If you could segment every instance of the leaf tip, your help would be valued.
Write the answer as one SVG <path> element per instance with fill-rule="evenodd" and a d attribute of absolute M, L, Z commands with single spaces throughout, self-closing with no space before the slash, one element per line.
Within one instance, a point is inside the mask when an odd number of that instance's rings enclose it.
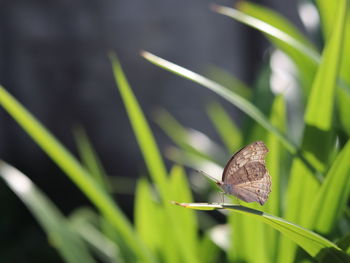
<path fill-rule="evenodd" d="M 211 4 L 210 7 L 211 10 L 215 12 L 219 12 L 220 8 L 220 6 L 216 4 Z"/>

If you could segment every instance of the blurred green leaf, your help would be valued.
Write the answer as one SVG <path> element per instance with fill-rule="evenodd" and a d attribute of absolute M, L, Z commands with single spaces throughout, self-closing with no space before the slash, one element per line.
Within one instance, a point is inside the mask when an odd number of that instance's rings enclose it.
<path fill-rule="evenodd" d="M 139 105 L 135 96 L 132 91 L 124 74 L 120 64 L 114 53 L 110 57 L 112 64 L 116 82 L 132 126 L 150 174 L 153 180 L 156 184 L 159 191 L 163 206 L 166 216 L 166 220 L 169 226 L 169 242 L 173 242 L 173 247 L 178 249 L 178 254 L 183 262 L 189 262 L 193 263 L 198 262 L 198 251 L 194 250 L 182 240 L 188 238 L 181 233 L 181 225 L 177 224 L 176 219 L 176 211 L 170 203 L 172 199 L 172 193 L 167 176 L 167 172 L 154 138 L 146 119 Z"/>
<path fill-rule="evenodd" d="M 342 49 L 346 15 L 347 9 L 347 0 L 343 0 L 339 6 L 331 37 L 327 43 L 322 55 L 322 59 L 317 71 L 315 79 L 313 83 L 305 114 L 305 122 L 309 125 L 314 126 L 319 129 L 325 131 L 330 130 L 333 120 L 334 96 L 336 88 L 336 83 L 339 73 L 340 64 L 342 53 L 341 54 Z"/>
<path fill-rule="evenodd" d="M 286 154 L 280 143 L 276 137 L 272 134 L 268 134 L 266 143 L 269 149 L 269 152 L 266 158 L 267 167 L 268 167 L 271 178 L 272 183 L 271 187 L 271 191 L 268 202 L 267 201 L 265 211 L 277 215 L 281 215 L 281 205 L 283 199 L 282 190 L 282 179 L 284 171 L 283 166 L 287 163 L 285 158 Z M 287 119 L 287 115 L 285 102 L 283 96 L 279 94 L 275 99 L 273 104 L 270 118 L 272 123 L 282 131 L 286 130 Z M 276 260 L 279 244 L 278 239 L 279 237 L 277 232 L 271 228 L 265 227 L 266 235 L 269 241 L 266 246 L 267 246 L 267 250 L 270 254 L 270 262 L 278 262 Z"/>
<path fill-rule="evenodd" d="M 111 191 L 111 187 L 109 183 L 108 179 L 101 163 L 85 131 L 80 126 L 76 126 L 74 130 L 75 139 L 77 144 L 79 153 L 84 164 L 94 178 L 103 188 L 109 192 Z"/>
<path fill-rule="evenodd" d="M 233 152 L 236 150 L 241 148 L 243 144 L 243 137 L 239 129 L 231 118 L 227 111 L 218 103 L 212 103 L 207 106 L 207 113 L 210 119 L 228 151 Z"/>
<path fill-rule="evenodd" d="M 219 262 L 220 249 L 219 248 L 211 239 L 207 232 L 205 234 L 200 243 L 200 262 L 205 263 Z"/>
<path fill-rule="evenodd" d="M 348 252 L 350 251 L 346 251 L 350 248 L 350 232 L 348 233 L 339 240 L 337 242 L 338 247 L 339 247 L 343 250 Z"/>
<path fill-rule="evenodd" d="M 163 202 L 167 195 L 167 180 L 166 178 L 167 172 L 153 135 L 145 117 L 134 94 L 133 93 L 122 69 L 120 63 L 115 54 L 111 54 L 110 56 L 116 83 L 123 101 L 130 121 L 141 151 L 150 174 L 152 178 L 157 184 L 159 190 L 162 194 Z"/>
<path fill-rule="evenodd" d="M 290 33 L 292 27 L 283 21 L 284 28 L 280 29 L 263 21 L 239 11 L 239 10 L 223 6 L 213 5 L 212 8 L 216 12 L 228 16 L 240 22 L 258 30 L 278 40 L 280 40 L 287 44 L 292 48 L 296 49 L 302 54 L 303 54 L 311 59 L 316 63 L 319 61 L 319 56 L 317 52 L 312 48 L 310 48 L 310 45 L 305 45 L 306 40 L 299 34 L 297 35 L 299 39 L 294 38 L 296 30 L 293 30 L 294 36 L 290 35 L 283 30 L 287 29 Z M 275 18 L 275 21 L 282 22 L 281 21 L 280 17 L 274 16 L 269 19 Z M 303 39 L 303 43 L 299 40 Z M 277 25 L 277 22 L 273 23 Z M 271 12 L 269 14 L 271 17 Z"/>
<path fill-rule="evenodd" d="M 337 82 L 341 88 L 337 90 L 337 99 L 336 104 L 338 108 L 339 119 L 342 127 L 348 136 L 350 136 L 350 120 L 349 116 L 350 112 L 348 105 L 350 104 L 350 91 L 349 93 L 350 74 L 348 74 L 350 66 L 350 30 L 349 32 L 350 24 L 350 19 L 349 8 L 348 8 L 346 17 L 345 26 L 345 31 L 343 36 L 344 40 L 343 49 L 342 47 L 341 54 L 342 59 L 340 66 L 340 73 L 342 80 Z M 327 42 L 332 36 L 332 32 L 334 29 L 334 20 L 341 4 L 343 0 L 336 0 L 332 1 L 322 0 L 317 0 L 316 2 L 320 13 L 321 19 L 322 27 L 321 27 L 324 38 Z"/>
<path fill-rule="evenodd" d="M 225 155 L 222 149 L 205 135 L 194 130 L 191 131 L 182 126 L 169 112 L 164 109 L 158 109 L 155 114 L 154 120 L 158 125 L 171 139 L 174 143 L 187 152 L 194 154 L 203 159 L 217 163 L 221 163 L 219 161 L 225 159 Z"/>
<path fill-rule="evenodd" d="M 161 235 L 156 235 L 157 232 L 161 233 L 165 231 L 164 230 L 159 217 L 157 210 L 160 209 L 159 204 L 156 203 L 154 194 L 151 191 L 151 187 L 147 180 L 143 178 L 138 180 L 135 195 L 135 204 L 134 208 L 135 226 L 136 230 L 140 237 L 149 248 L 155 253 L 158 248 L 162 245 Z"/>
<path fill-rule="evenodd" d="M 284 218 L 290 221 L 300 225 L 306 227 L 308 223 L 308 217 L 310 213 L 310 208 L 314 200 L 314 196 L 315 196 L 319 187 L 319 184 L 308 167 L 298 158 L 294 158 L 291 169 L 290 176 L 287 188 L 286 199 L 284 214 Z M 294 262 L 296 248 L 295 244 L 285 237 L 281 237 L 281 240 L 278 253 L 278 258 L 277 262 Z"/>
<path fill-rule="evenodd" d="M 79 236 L 69 224 L 68 222 L 53 203 L 38 189 L 30 179 L 18 170 L 11 166 L 0 160 L 0 176 L 5 181 L 8 186 L 21 200 L 27 207 L 48 235 L 50 242 L 57 250 L 65 261 L 71 263 L 78 263 L 82 262 L 91 263 L 95 261 L 83 242 Z"/>
<path fill-rule="evenodd" d="M 224 87 L 202 76 L 184 68 L 163 59 L 152 54 L 148 52 L 143 52 L 142 55 L 145 59 L 158 66 L 176 74 L 190 80 L 203 86 L 213 91 L 227 100 L 244 112 L 266 129 L 275 135 L 279 139 L 286 149 L 292 153 L 296 153 L 297 151 L 296 146 L 288 139 L 274 126 L 270 122 L 262 112 L 253 105 L 253 104 L 241 97 Z"/>
<path fill-rule="evenodd" d="M 252 99 L 253 92 L 251 88 L 245 83 L 243 82 L 227 71 L 219 67 L 211 65 L 208 70 L 208 78 L 209 78 L 223 86 L 227 87 L 235 93 L 248 100 Z"/>
<path fill-rule="evenodd" d="M 312 83 L 317 64 L 316 62 L 320 60 L 320 56 L 317 50 L 311 42 L 293 25 L 285 18 L 273 10 L 262 6 L 255 3 L 251 3 L 246 1 L 242 1 L 237 4 L 238 9 L 248 16 L 243 16 L 240 14 L 248 26 L 253 26 L 250 22 L 250 16 L 279 30 L 280 30 L 294 39 L 304 46 L 303 50 L 310 49 L 306 53 L 301 51 L 297 46 L 293 45 L 293 42 L 286 41 L 286 39 L 277 36 L 273 36 L 268 32 L 266 32 L 265 27 L 258 24 L 257 22 L 256 25 L 260 28 L 259 30 L 266 34 L 267 38 L 278 48 L 284 52 L 294 61 L 298 68 L 299 74 L 302 80 L 303 87 L 306 92 L 304 93 L 308 94 Z"/>
<path fill-rule="evenodd" d="M 175 204 L 188 208 L 199 210 L 211 210 L 224 209 L 250 216 L 267 224 L 274 228 L 296 243 L 301 247 L 309 254 L 314 257 L 318 256 L 321 253 L 329 253 L 331 257 L 338 259 L 337 253 L 344 254 L 345 258 L 349 258 L 345 253 L 340 250 L 335 244 L 319 235 L 309 230 L 295 224 L 287 221 L 281 218 L 264 213 L 264 212 L 239 205 L 221 204 L 195 203 L 175 203 Z"/>
<path fill-rule="evenodd" d="M 336 221 L 345 209 L 349 199 L 350 187 L 350 139 L 345 146 L 337 156 L 330 169 L 316 196 L 313 206 L 312 214 L 309 216 L 314 227 L 318 232 L 328 234 L 333 228 Z"/>
<path fill-rule="evenodd" d="M 133 251 L 139 258 L 147 262 L 153 262 L 154 260 L 148 251 L 135 234 L 129 221 L 107 193 L 101 188 L 84 168 L 80 164 L 72 154 L 64 148 L 44 126 L 37 120 L 14 98 L 0 85 L 0 104 L 18 123 L 47 154 L 66 174 L 85 194 L 104 215 L 118 231 L 122 236 L 124 241 Z"/>
<path fill-rule="evenodd" d="M 181 227 L 181 231 L 187 234 L 183 236 L 182 242 L 193 251 L 197 251 L 198 247 L 197 246 L 199 242 L 197 234 L 198 226 L 197 222 L 196 215 L 193 211 L 187 211 L 183 209 L 176 209 L 176 221 Z M 179 166 L 174 166 L 170 173 L 170 182 L 172 193 L 173 200 L 177 200 L 185 202 L 192 202 L 193 200 L 192 195 L 188 181 L 183 168 Z"/>
<path fill-rule="evenodd" d="M 124 262 L 119 254 L 119 248 L 115 242 L 108 237 L 98 229 L 95 222 L 98 217 L 96 213 L 89 208 L 80 208 L 73 212 L 69 217 L 69 222 L 72 227 L 77 231 L 84 240 L 93 250 L 99 257 L 103 262 L 108 262 L 113 263 L 120 262 Z"/>

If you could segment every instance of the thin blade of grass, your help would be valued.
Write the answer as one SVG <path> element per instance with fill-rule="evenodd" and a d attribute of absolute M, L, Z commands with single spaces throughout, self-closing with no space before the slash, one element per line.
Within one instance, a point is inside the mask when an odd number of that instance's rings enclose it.
<path fill-rule="evenodd" d="M 277 138 L 272 134 L 268 134 L 267 139 L 267 146 L 269 149 L 269 153 L 266 158 L 266 162 L 270 173 L 272 183 L 271 187 L 271 191 L 268 202 L 266 204 L 266 211 L 272 214 L 277 215 L 281 215 L 282 192 L 282 185 L 281 181 L 284 171 L 282 166 L 286 164 L 286 153 L 280 144 Z M 286 130 L 286 122 L 287 124 L 286 115 L 286 107 L 285 102 L 283 96 L 277 96 L 272 106 L 271 116 L 270 118 L 272 123 L 282 131 Z M 277 261 L 277 256 L 279 243 L 278 241 L 279 237 L 277 232 L 273 229 L 265 227 L 265 231 L 269 241 L 267 245 L 267 249 L 270 253 L 270 261 L 273 262 Z"/>
<path fill-rule="evenodd" d="M 156 184 L 159 191 L 162 202 L 166 215 L 166 219 L 169 225 L 170 232 L 169 234 L 174 239 L 173 246 L 178 249 L 178 253 L 182 258 L 182 262 L 189 262 L 193 263 L 198 262 L 198 252 L 190 249 L 182 239 L 188 238 L 181 232 L 181 226 L 176 223 L 176 210 L 170 205 L 171 195 L 171 190 L 168 183 L 167 172 L 154 138 L 147 121 L 129 84 L 118 60 L 115 54 L 111 54 L 110 57 L 116 82 L 123 101 L 133 129 L 151 177 Z"/>
<path fill-rule="evenodd" d="M 135 234 L 129 221 L 107 193 L 98 185 L 84 168 L 80 164 L 73 155 L 61 145 L 48 130 L 37 120 L 13 97 L 0 85 L 0 104 L 32 138 L 42 149 L 65 173 L 104 215 L 118 231 L 122 236 L 124 241 L 139 258 L 147 262 L 154 262 L 153 258 Z"/>
<path fill-rule="evenodd" d="M 219 103 L 215 102 L 210 104 L 206 107 L 207 113 L 210 119 L 224 144 L 229 152 L 233 152 L 236 150 L 241 148 L 243 144 L 243 137 L 241 132 L 229 115 L 227 111 L 219 104 Z"/>
<path fill-rule="evenodd" d="M 111 54 L 110 57 L 117 86 L 121 95 L 130 121 L 138 143 L 151 177 L 157 184 L 161 192 L 165 193 L 167 188 L 167 177 L 166 179 L 167 172 L 160 153 L 151 130 L 135 96 L 131 90 L 130 86 L 122 69 L 120 63 L 115 54 Z M 167 194 L 162 194 L 163 199 Z"/>
<path fill-rule="evenodd" d="M 301 36 L 301 34 L 297 34 L 295 30 L 288 24 L 279 17 L 276 16 L 272 17 L 270 12 L 270 19 L 274 19 L 274 24 L 281 23 L 282 28 L 280 29 L 273 25 L 267 23 L 263 21 L 252 16 L 246 14 L 236 9 L 231 8 L 217 5 L 214 5 L 212 8 L 214 11 L 232 18 L 240 22 L 258 30 L 264 33 L 277 40 L 283 41 L 287 45 L 291 48 L 297 50 L 306 57 L 308 57 L 312 62 L 318 64 L 320 57 L 318 53 L 306 39 Z M 242 4 L 242 9 L 249 7 L 247 4 Z M 252 7 L 251 3 L 250 7 Z M 257 12 L 254 13 L 257 14 Z"/>
<path fill-rule="evenodd" d="M 225 155 L 223 150 L 216 144 L 211 140 L 203 134 L 192 129 L 192 132 L 181 125 L 169 112 L 164 109 L 158 109 L 154 115 L 154 120 L 158 125 L 169 137 L 174 143 L 184 150 L 195 155 L 197 155 L 201 158 L 217 163 L 221 163 L 219 161 L 225 159 Z"/>
<path fill-rule="evenodd" d="M 311 42 L 294 26 L 285 18 L 273 10 L 251 2 L 244 1 L 237 3 L 237 9 L 249 16 L 253 17 L 278 29 L 287 34 L 314 52 L 314 56 L 319 62 L 320 56 L 317 50 Z M 290 42 L 285 42 L 285 39 L 281 39 L 277 37 L 272 37 L 269 33 L 265 32 L 264 27 L 260 27 L 260 29 L 273 44 L 289 56 L 297 66 L 301 80 L 302 85 L 306 96 L 309 92 L 316 69 L 317 63 L 308 55 L 302 52 Z M 249 21 L 248 17 L 243 16 L 242 19 L 245 18 L 244 21 Z M 251 23 L 247 23 L 248 26 L 251 26 Z"/>
<path fill-rule="evenodd" d="M 310 214 L 310 208 L 314 200 L 314 196 L 315 196 L 319 187 L 319 184 L 308 167 L 304 163 L 299 160 L 301 159 L 294 158 L 291 169 L 290 176 L 287 189 L 284 216 L 287 220 L 294 222 L 301 225 L 305 227 L 308 223 L 308 217 Z M 297 248 L 295 244 L 285 237 L 281 237 L 281 240 L 278 253 L 278 258 L 277 262 L 294 262 L 295 253 Z"/>
<path fill-rule="evenodd" d="M 135 226 L 136 230 L 140 237 L 143 241 L 151 250 L 154 254 L 161 245 L 160 235 L 153 234 L 157 232 L 162 232 L 160 228 L 161 224 L 157 211 L 157 205 L 154 199 L 154 197 L 151 191 L 151 187 L 145 178 L 138 179 L 135 195 L 134 215 L 135 221 Z"/>
<path fill-rule="evenodd" d="M 85 131 L 80 126 L 76 126 L 73 131 L 74 131 L 75 138 L 80 156 L 85 166 L 89 171 L 94 178 L 107 192 L 111 192 L 111 187 L 103 167 L 100 160 L 97 155 L 97 154 L 92 145 Z"/>
<path fill-rule="evenodd" d="M 220 250 L 216 244 L 211 240 L 210 235 L 207 234 L 209 233 L 205 233 L 200 243 L 200 262 L 205 263 L 219 262 Z"/>
<path fill-rule="evenodd" d="M 197 246 L 199 244 L 199 240 L 197 230 L 198 232 L 198 226 L 197 222 L 196 215 L 193 211 L 187 211 L 183 209 L 176 209 L 176 218 L 177 222 L 181 227 L 182 231 L 187 234 L 183 240 L 183 241 L 191 250 L 195 251 L 199 250 Z M 170 183 L 172 191 L 173 200 L 179 200 L 183 202 L 192 202 L 193 199 L 189 184 L 186 177 L 184 169 L 181 167 L 176 165 L 171 169 L 170 174 Z"/>
<path fill-rule="evenodd" d="M 296 153 L 297 149 L 295 145 L 288 139 L 274 126 L 270 122 L 262 112 L 253 105 L 253 104 L 241 97 L 224 87 L 198 74 L 163 59 L 152 54 L 148 52 L 142 52 L 142 56 L 149 61 L 154 64 L 158 66 L 176 74 L 190 80 L 203 86 L 211 90 L 230 102 L 241 110 L 257 122 L 263 127 L 267 130 L 276 135 L 279 139 L 286 149 L 292 153 Z"/>
<path fill-rule="evenodd" d="M 89 208 L 82 208 L 75 211 L 69 216 L 69 220 L 70 224 L 80 235 L 84 240 L 93 250 L 97 255 L 103 262 L 120 263 L 124 262 L 119 253 L 119 248 L 115 242 L 108 237 L 97 228 L 95 222 L 91 222 L 91 217 L 95 219 L 99 218 L 97 214 Z"/>
<path fill-rule="evenodd" d="M 335 244 L 319 235 L 309 230 L 290 222 L 278 217 L 270 215 L 258 210 L 253 209 L 239 205 L 221 204 L 195 203 L 176 203 L 174 204 L 189 208 L 199 210 L 211 210 L 224 209 L 239 213 L 248 216 L 252 217 L 271 226 L 296 243 L 301 247 L 309 254 L 315 258 L 321 254 L 325 253 L 329 255 L 336 260 L 339 259 L 339 255 L 346 259 L 349 259 L 349 256 L 342 252 L 340 248 Z M 341 262 L 348 262 L 346 261 L 338 261 Z"/>
<path fill-rule="evenodd" d="M 350 135 L 350 120 L 349 116 L 350 112 L 348 105 L 350 104 L 350 96 L 348 87 L 350 82 L 350 74 L 348 74 L 350 66 L 350 30 L 349 32 L 350 24 L 350 20 L 349 9 L 346 17 L 344 37 L 344 42 L 342 50 L 341 49 L 342 62 L 340 66 L 340 73 L 342 80 L 344 80 L 346 87 L 338 82 L 338 86 L 341 86 L 337 93 L 337 103 L 339 118 L 341 125 L 349 137 Z M 329 1 L 325 0 L 317 0 L 316 3 L 320 12 L 322 27 L 321 27 L 324 38 L 327 42 L 331 37 L 331 33 L 334 29 L 334 19 L 338 10 L 339 5 L 341 4 L 342 0 Z"/>
<path fill-rule="evenodd" d="M 313 216 L 310 216 L 314 227 L 318 232 L 328 234 L 333 228 L 336 221 L 345 209 L 349 199 L 350 189 L 350 162 L 349 164 L 350 156 L 350 139 L 337 156 L 325 178 L 325 179 L 316 197 L 313 208 Z"/>
<path fill-rule="evenodd" d="M 208 77 L 214 81 L 228 88 L 242 97 L 250 101 L 252 97 L 253 90 L 245 83 L 227 71 L 219 67 L 212 65 L 211 65 L 207 71 L 208 71 Z"/>
<path fill-rule="evenodd" d="M 315 127 L 321 130 L 326 131 L 330 129 L 332 125 L 333 119 L 334 97 L 335 97 L 336 83 L 338 77 L 342 53 L 342 49 L 347 9 L 347 0 L 344 0 L 340 2 L 331 38 L 327 43 L 322 56 L 322 60 L 318 68 L 315 79 L 313 83 L 305 114 L 305 122 L 310 125 Z"/>
<path fill-rule="evenodd" d="M 27 207 L 45 231 L 49 238 L 50 242 L 54 246 L 65 261 L 71 263 L 77 263 L 84 262 L 91 263 L 95 262 L 84 243 L 76 232 L 69 225 L 68 221 L 52 202 L 34 184 L 30 179 L 18 170 L 11 166 L 0 160 L 0 176 L 5 181 L 8 186 L 21 200 Z"/>

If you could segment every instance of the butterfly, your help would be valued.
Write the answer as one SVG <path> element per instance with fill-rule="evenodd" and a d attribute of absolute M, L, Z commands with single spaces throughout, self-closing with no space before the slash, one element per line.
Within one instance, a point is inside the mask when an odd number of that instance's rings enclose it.
<path fill-rule="evenodd" d="M 265 157 L 268 152 L 268 149 L 262 141 L 257 141 L 246 146 L 233 155 L 226 165 L 223 172 L 221 181 L 215 180 L 217 185 L 224 191 L 224 193 L 232 195 L 246 202 L 258 202 L 261 206 L 266 202 L 271 191 L 271 179 L 265 164 Z"/>

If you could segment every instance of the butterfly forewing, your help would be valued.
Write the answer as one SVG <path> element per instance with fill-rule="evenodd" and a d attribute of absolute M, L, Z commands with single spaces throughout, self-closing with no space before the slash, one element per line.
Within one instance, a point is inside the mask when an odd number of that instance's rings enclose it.
<path fill-rule="evenodd" d="M 243 148 L 235 154 L 233 156 L 229 161 L 226 166 L 223 173 L 222 180 L 224 191 L 228 193 L 236 196 L 246 202 L 259 202 L 261 205 L 265 203 L 271 190 L 271 179 L 265 165 L 265 157 L 268 151 L 268 150 L 264 143 L 260 141 L 251 144 Z"/>

